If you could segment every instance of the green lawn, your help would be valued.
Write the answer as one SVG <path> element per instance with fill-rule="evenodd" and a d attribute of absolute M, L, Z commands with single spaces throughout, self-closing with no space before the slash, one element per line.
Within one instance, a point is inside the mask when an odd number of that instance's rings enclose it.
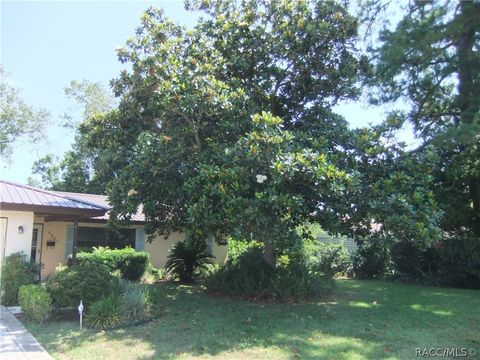
<path fill-rule="evenodd" d="M 480 291 L 424 287 L 374 281 L 338 280 L 336 291 L 330 299 L 316 303 L 302 304 L 261 304 L 211 298 L 202 294 L 198 288 L 185 286 L 159 285 L 159 293 L 162 300 L 161 315 L 158 319 L 144 325 L 104 332 L 85 329 L 79 332 L 77 324 L 65 322 L 50 322 L 43 325 L 25 324 L 28 328 L 54 357 L 60 359 L 189 359 L 193 358 L 242 359 L 414 359 L 416 347 L 458 347 L 475 348 L 480 352 Z"/>

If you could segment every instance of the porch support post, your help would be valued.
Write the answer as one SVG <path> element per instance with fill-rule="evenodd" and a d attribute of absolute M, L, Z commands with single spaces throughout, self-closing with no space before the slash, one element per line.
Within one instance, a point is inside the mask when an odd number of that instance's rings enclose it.
<path fill-rule="evenodd" d="M 72 264 L 73 266 L 77 265 L 77 249 L 78 229 L 78 217 L 75 217 L 74 219 L 73 234 L 73 238 L 72 257 Z"/>

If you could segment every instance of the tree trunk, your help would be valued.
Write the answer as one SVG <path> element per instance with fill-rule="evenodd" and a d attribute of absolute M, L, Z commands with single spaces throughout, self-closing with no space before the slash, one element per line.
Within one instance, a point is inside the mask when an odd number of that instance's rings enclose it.
<path fill-rule="evenodd" d="M 269 240 L 265 241 L 263 256 L 264 260 L 273 268 L 277 267 L 276 266 L 276 256 L 273 242 L 272 240 Z"/>
<path fill-rule="evenodd" d="M 480 236 L 480 179 L 476 178 L 472 178 L 470 182 L 470 193 L 473 205 L 473 223 L 472 230 L 476 236 Z"/>
<path fill-rule="evenodd" d="M 457 20 L 457 25 L 461 29 L 458 34 L 457 42 L 458 60 L 458 105 L 461 112 L 461 121 L 467 124 L 471 124 L 479 110 L 479 106 L 478 99 L 480 95 L 480 91 L 479 87 L 476 83 L 479 77 L 479 65 L 474 49 L 476 41 L 476 34 L 480 28 L 480 3 L 476 3 L 472 1 L 460 1 L 460 6 L 461 12 Z M 470 195 L 473 207 L 473 219 L 472 229 L 476 235 L 480 236 L 480 179 L 474 176 L 469 179 L 468 183 Z"/>

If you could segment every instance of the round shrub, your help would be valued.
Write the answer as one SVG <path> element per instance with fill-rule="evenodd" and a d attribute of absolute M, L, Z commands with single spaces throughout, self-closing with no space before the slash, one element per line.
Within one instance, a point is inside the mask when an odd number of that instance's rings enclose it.
<path fill-rule="evenodd" d="M 121 325 L 123 321 L 123 309 L 120 300 L 117 296 L 110 295 L 110 296 L 101 299 L 94 302 L 91 306 L 87 311 L 87 315 L 86 319 L 89 326 L 99 329 L 111 329 L 117 327 Z"/>
<path fill-rule="evenodd" d="M 88 306 L 97 300 L 107 296 L 117 290 L 117 279 L 112 275 L 106 267 L 97 264 L 87 263 L 64 269 L 51 275 L 46 283 L 46 288 L 52 298 L 54 305 L 58 307 L 76 307 L 83 299 L 84 306 Z"/>
<path fill-rule="evenodd" d="M 24 253 L 15 253 L 3 258 L 1 270 L 1 290 L 3 290 L 3 295 L 1 299 L 1 304 L 7 306 L 18 305 L 18 292 L 21 286 L 34 283 L 38 277 L 40 269 L 40 265 L 29 262 L 26 262 Z"/>
<path fill-rule="evenodd" d="M 29 319 L 35 322 L 41 323 L 49 318 L 52 308 L 52 300 L 45 288 L 40 285 L 24 285 L 20 288 L 18 297 L 20 306 L 21 306 L 22 310 Z"/>
<path fill-rule="evenodd" d="M 119 257 L 117 261 L 117 267 L 121 274 L 123 278 L 127 279 L 131 281 L 136 281 L 140 280 L 147 270 L 150 262 L 150 258 L 148 253 L 144 252 L 137 252 L 133 249 L 129 252 L 124 251 Z"/>

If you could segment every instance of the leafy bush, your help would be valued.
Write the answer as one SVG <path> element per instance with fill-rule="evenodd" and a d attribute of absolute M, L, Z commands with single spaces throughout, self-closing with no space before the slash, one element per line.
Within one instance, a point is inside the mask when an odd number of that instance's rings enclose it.
<path fill-rule="evenodd" d="M 227 261 L 217 271 L 206 278 L 205 284 L 210 291 L 232 296 L 269 299 L 286 301 L 287 300 L 299 300 L 323 295 L 331 289 L 332 284 L 329 278 L 317 271 L 304 260 L 301 254 L 282 255 L 278 260 L 278 268 L 273 268 L 264 261 L 263 254 L 263 246 L 258 243 L 251 243 L 245 246 L 238 246 L 233 242 L 235 251 L 231 254 L 229 241 L 229 253 Z"/>
<path fill-rule="evenodd" d="M 154 281 L 158 281 L 165 280 L 167 277 L 167 273 L 165 269 L 163 268 L 156 268 L 152 266 L 151 265 L 148 271 L 149 275 L 152 276 Z"/>
<path fill-rule="evenodd" d="M 123 322 L 123 308 L 120 300 L 117 296 L 111 295 L 101 299 L 94 302 L 87 311 L 86 319 L 89 326 L 99 329 L 109 329 L 114 328 L 120 326 Z"/>
<path fill-rule="evenodd" d="M 214 273 L 205 279 L 205 284 L 209 290 L 222 293 L 228 295 L 252 297 L 258 296 L 269 289 L 271 281 L 274 276 L 274 269 L 266 263 L 262 256 L 264 250 L 259 246 L 246 247 L 244 252 L 233 256 L 229 252 L 228 261 Z"/>
<path fill-rule="evenodd" d="M 97 264 L 102 265 L 106 267 L 111 271 L 117 270 L 117 257 L 118 252 L 107 247 L 103 247 L 94 247 L 91 249 L 79 251 L 76 256 L 77 264 Z M 73 265 L 72 260 L 72 255 L 68 255 L 67 264 L 70 268 Z"/>
<path fill-rule="evenodd" d="M 4 292 L 1 301 L 3 305 L 7 306 L 18 305 L 18 292 L 21 286 L 34 283 L 38 277 L 40 269 L 40 265 L 26 261 L 24 253 L 14 253 L 4 258 L 1 270 L 1 289 Z"/>
<path fill-rule="evenodd" d="M 88 306 L 97 300 L 107 296 L 118 289 L 117 279 L 110 274 L 109 270 L 104 266 L 93 263 L 87 263 L 64 269 L 55 273 L 49 277 L 46 283 L 46 288 L 52 298 L 54 305 L 58 307 L 66 307 L 64 306 L 76 307 L 82 299 L 85 305 Z"/>
<path fill-rule="evenodd" d="M 420 282 L 432 285 L 439 285 L 472 288 L 480 288 L 480 238 L 465 234 L 458 234 L 454 236 L 446 238 L 430 247 L 424 250 L 419 249 L 417 245 L 413 242 L 407 241 L 401 241 L 396 243 L 391 247 L 390 252 L 396 273 L 394 278 L 398 280 Z"/>
<path fill-rule="evenodd" d="M 52 308 L 52 300 L 45 288 L 40 285 L 24 285 L 20 288 L 18 296 L 19 303 L 23 311 L 27 317 L 33 321 L 40 323 L 44 321 L 49 318 Z"/>
<path fill-rule="evenodd" d="M 130 284 L 126 286 L 126 287 L 122 295 L 121 300 L 123 307 L 124 312 L 124 316 L 127 321 L 141 320 L 147 318 L 151 305 L 150 295 L 147 287 L 143 285 L 137 284 Z"/>
<path fill-rule="evenodd" d="M 138 252 L 134 249 L 129 247 L 122 249 L 110 249 L 106 247 L 96 247 L 90 252 L 81 252 L 77 254 L 77 264 L 94 263 L 104 265 L 112 272 L 119 271 L 122 277 L 131 281 L 138 281 L 146 272 L 150 263 L 150 258 L 148 252 Z M 71 258 L 69 258 L 69 265 L 71 265 Z"/>
<path fill-rule="evenodd" d="M 440 284 L 450 286 L 480 289 L 480 238 L 466 235 L 462 236 L 460 235 L 445 240 L 433 246 L 436 254 L 434 261 Z"/>
<path fill-rule="evenodd" d="M 210 264 L 207 264 L 202 268 L 195 273 L 195 275 L 196 279 L 202 281 L 209 277 L 211 275 L 217 272 L 221 266 L 219 263 L 214 263 Z"/>
<path fill-rule="evenodd" d="M 327 244 L 321 244 L 318 249 L 315 261 L 314 259 L 316 269 L 324 274 L 329 278 L 333 278 L 337 275 L 346 275 L 350 273 L 352 269 L 352 262 L 349 254 L 343 245 Z"/>
<path fill-rule="evenodd" d="M 123 277 L 131 281 L 136 281 L 140 280 L 145 273 L 147 269 L 150 262 L 150 258 L 148 253 L 144 252 L 137 252 L 133 249 L 129 249 L 128 251 L 124 251 L 119 257 L 117 263 L 118 269 Z"/>
<path fill-rule="evenodd" d="M 371 278 L 380 277 L 386 274 L 390 264 L 390 261 L 388 249 L 385 239 L 375 236 L 373 236 L 365 241 L 358 247 L 357 251 L 353 257 L 353 267 L 355 275 L 360 278 Z"/>
<path fill-rule="evenodd" d="M 178 277 L 183 282 L 190 282 L 194 280 L 195 272 L 202 269 L 206 269 L 208 264 L 212 264 L 215 257 L 207 252 L 206 242 L 202 240 L 194 240 L 190 239 L 174 244 L 170 250 L 166 264 L 166 269 L 168 273 Z"/>
<path fill-rule="evenodd" d="M 332 278 L 318 271 L 308 263 L 302 261 L 298 262 L 289 262 L 288 266 L 276 269 L 275 275 L 271 280 L 270 285 L 272 289 L 273 298 L 284 301 L 295 300 L 302 300 L 326 295 L 332 290 L 333 284 Z"/>
<path fill-rule="evenodd" d="M 431 277 L 435 270 L 435 265 L 432 258 L 433 252 L 432 254 L 433 249 L 421 250 L 417 244 L 412 241 L 402 240 L 393 244 L 390 249 L 390 254 L 396 277 L 402 276 L 404 280 L 416 281 L 421 279 L 426 280 Z"/>

